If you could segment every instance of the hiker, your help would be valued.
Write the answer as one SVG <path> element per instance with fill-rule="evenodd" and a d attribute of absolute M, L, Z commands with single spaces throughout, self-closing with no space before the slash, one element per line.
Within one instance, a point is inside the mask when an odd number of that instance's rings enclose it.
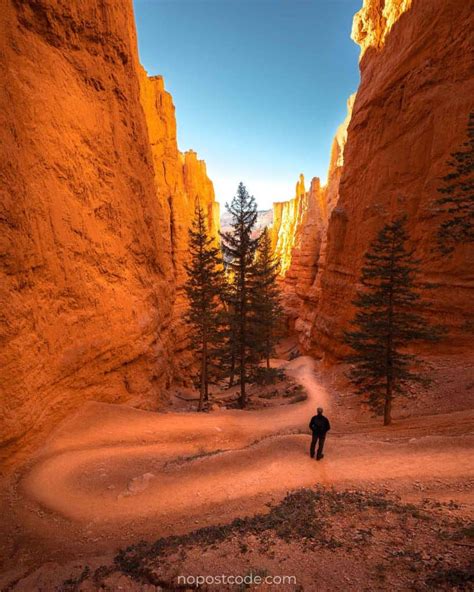
<path fill-rule="evenodd" d="M 330 430 L 330 424 L 327 418 L 323 414 L 323 409 L 319 406 L 317 409 L 317 415 L 312 417 L 309 426 L 312 431 L 312 439 L 310 449 L 310 454 L 311 458 L 314 458 L 316 445 L 318 442 L 318 447 L 316 456 L 316 460 L 320 460 L 324 457 L 323 450 L 325 440 L 327 432 Z"/>

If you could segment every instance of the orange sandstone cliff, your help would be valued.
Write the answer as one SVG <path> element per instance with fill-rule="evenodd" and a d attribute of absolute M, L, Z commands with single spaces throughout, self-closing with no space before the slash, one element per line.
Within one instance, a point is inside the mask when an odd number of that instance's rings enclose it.
<path fill-rule="evenodd" d="M 214 232 L 218 226 L 218 210 L 204 164 L 191 152 L 181 154 L 177 149 L 174 107 L 160 77 L 148 78 L 139 64 L 131 0 L 102 1 L 94 0 L 3 0 L 0 15 L 1 120 L 0 199 L 1 214 L 0 389 L 1 420 L 0 457 L 34 446 L 39 436 L 53 427 L 60 418 L 89 399 L 154 406 L 181 363 L 174 355 L 185 337 L 179 321 L 183 300 L 180 288 L 186 251 L 187 230 L 197 197 L 207 212 Z"/>
<path fill-rule="evenodd" d="M 173 318 L 171 330 L 173 337 L 173 351 L 176 355 L 167 362 L 174 366 L 176 376 L 180 377 L 190 362 L 189 354 L 185 354 L 186 338 L 183 322 L 183 315 L 186 304 L 182 287 L 186 277 L 184 266 L 188 250 L 188 230 L 194 214 L 196 203 L 200 204 L 206 215 L 210 231 L 217 239 L 219 230 L 219 205 L 215 200 L 213 184 L 208 177 L 205 162 L 197 158 L 196 152 L 189 150 L 183 154 L 178 150 L 175 111 L 171 95 L 164 89 L 164 82 L 161 76 L 148 77 L 141 67 L 139 72 L 141 101 L 145 115 L 154 170 L 156 194 L 168 209 L 169 258 L 172 265 L 174 293 L 173 298 Z"/>
<path fill-rule="evenodd" d="M 317 274 L 322 242 L 325 235 L 327 224 L 327 205 L 325 191 L 321 186 L 318 178 L 313 178 L 309 191 L 305 189 L 304 177 L 301 175 L 296 187 L 296 194 L 294 198 L 285 202 L 277 202 L 273 204 L 273 216 L 272 233 L 275 257 L 280 261 L 280 273 L 283 278 L 282 285 L 284 307 L 292 325 L 300 315 L 303 302 L 307 299 L 309 289 Z"/>
<path fill-rule="evenodd" d="M 330 215 L 337 204 L 339 196 L 339 186 L 344 160 L 344 149 L 347 139 L 347 130 L 355 98 L 353 94 L 347 102 L 348 112 L 346 118 L 337 130 L 332 146 L 327 182 L 323 187 L 317 177 L 313 178 L 309 191 L 305 190 L 303 174 L 297 184 L 295 198 L 285 202 L 277 202 L 273 204 L 273 218 L 272 233 L 275 256 L 280 262 L 281 283 L 284 307 L 292 328 L 297 330 L 301 343 L 305 348 L 310 346 L 310 335 L 313 322 L 315 318 L 320 292 L 320 281 L 325 261 L 327 229 Z"/>
<path fill-rule="evenodd" d="M 286 276 L 292 264 L 292 260 L 295 256 L 295 249 L 298 248 L 301 238 L 301 230 L 307 217 L 308 203 L 308 196 L 306 192 L 304 176 L 301 174 L 295 188 L 295 197 L 288 201 L 273 203 L 273 210 L 272 235 L 273 248 L 275 256 L 279 260 L 281 274 Z"/>
<path fill-rule="evenodd" d="M 326 352 L 330 357 L 343 354 L 342 332 L 353 315 L 352 301 L 354 296 L 365 251 L 382 225 L 400 214 L 408 214 L 412 244 L 422 261 L 422 280 L 439 286 L 429 294 L 432 303 L 431 316 L 449 327 L 451 338 L 440 346 L 445 350 L 454 346 L 472 346 L 472 298 L 474 259 L 472 247 L 460 245 L 452 256 L 442 257 L 433 250 L 438 221 L 434 215 L 433 206 L 440 177 L 447 173 L 446 160 L 465 141 L 468 113 L 474 109 L 474 66 L 473 47 L 474 16 L 471 3 L 454 0 L 435 2 L 428 0 L 364 0 L 363 7 L 354 20 L 353 37 L 361 46 L 361 80 L 347 131 L 347 140 L 328 224 L 325 253 L 323 259 L 319 254 L 316 280 L 304 298 L 312 305 L 300 314 L 295 325 L 300 331 L 300 340 L 305 350 L 314 353 Z"/>

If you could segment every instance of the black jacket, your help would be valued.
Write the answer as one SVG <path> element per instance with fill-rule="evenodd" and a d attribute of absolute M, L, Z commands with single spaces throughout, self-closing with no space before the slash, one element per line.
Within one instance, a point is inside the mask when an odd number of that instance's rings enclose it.
<path fill-rule="evenodd" d="M 329 421 L 325 416 L 321 415 L 314 415 L 311 419 L 309 426 L 313 433 L 313 435 L 324 436 L 330 429 L 330 425 Z"/>

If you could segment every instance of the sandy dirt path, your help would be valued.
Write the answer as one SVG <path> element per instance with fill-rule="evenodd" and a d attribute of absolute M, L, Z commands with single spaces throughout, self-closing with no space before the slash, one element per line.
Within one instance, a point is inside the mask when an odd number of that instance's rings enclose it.
<path fill-rule="evenodd" d="M 354 426 L 339 419 L 327 392 L 317 380 L 312 358 L 301 357 L 289 362 L 278 362 L 307 390 L 308 399 L 301 403 L 255 411 L 224 410 L 207 414 L 187 413 L 151 413 L 127 407 L 92 403 L 62 425 L 17 481 L 13 508 L 24 508 L 21 516 L 16 509 L 16 544 L 32 547 L 40 543 L 44 553 L 42 560 L 81 553 L 101 553 L 138 539 L 188 531 L 202 525 L 225 522 L 234 517 L 262 510 L 269 500 L 281 498 L 289 489 L 317 484 L 349 486 L 383 485 L 401 490 L 406 483 L 429 481 L 432 488 L 445 489 L 448 483 L 461 479 L 466 483 L 474 479 L 472 411 L 402 421 L 387 429 L 373 422 L 360 433 Z M 318 405 L 323 406 L 333 425 L 327 443 L 325 459 L 319 463 L 309 458 L 308 420 Z M 16 549 L 5 549 L 10 556 Z"/>
<path fill-rule="evenodd" d="M 92 403 L 58 430 L 21 483 L 21 490 L 29 498 L 49 510 L 78 521 L 94 521 L 125 520 L 194 508 L 205 503 L 222 501 L 228 498 L 265 491 L 277 474 L 293 464 L 296 456 L 307 457 L 302 452 L 307 443 L 307 437 L 284 436 L 305 429 L 316 406 L 321 404 L 330 413 L 330 405 L 326 391 L 316 381 L 311 358 L 303 357 L 286 364 L 288 372 L 308 391 L 308 398 L 303 403 L 254 411 L 225 410 L 208 414 L 184 413 L 156 414 L 125 407 Z"/>

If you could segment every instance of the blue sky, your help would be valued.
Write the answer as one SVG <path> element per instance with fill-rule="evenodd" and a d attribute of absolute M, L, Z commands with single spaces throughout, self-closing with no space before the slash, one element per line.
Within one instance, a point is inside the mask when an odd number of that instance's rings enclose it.
<path fill-rule="evenodd" d="M 177 113 L 179 147 L 183 151 L 192 147 L 207 162 L 208 172 L 215 185 L 217 199 L 223 204 L 231 199 L 240 180 L 246 184 L 261 208 L 271 207 L 272 202 L 292 198 L 298 174 L 303 171 L 308 182 L 313 176 L 326 177 L 331 144 L 336 128 L 345 118 L 347 97 L 357 89 L 359 78 L 358 62 L 359 48 L 350 39 L 352 16 L 361 8 L 362 0 L 134 0 L 140 58 L 149 75 L 163 74 L 167 89 L 172 93 Z"/>

